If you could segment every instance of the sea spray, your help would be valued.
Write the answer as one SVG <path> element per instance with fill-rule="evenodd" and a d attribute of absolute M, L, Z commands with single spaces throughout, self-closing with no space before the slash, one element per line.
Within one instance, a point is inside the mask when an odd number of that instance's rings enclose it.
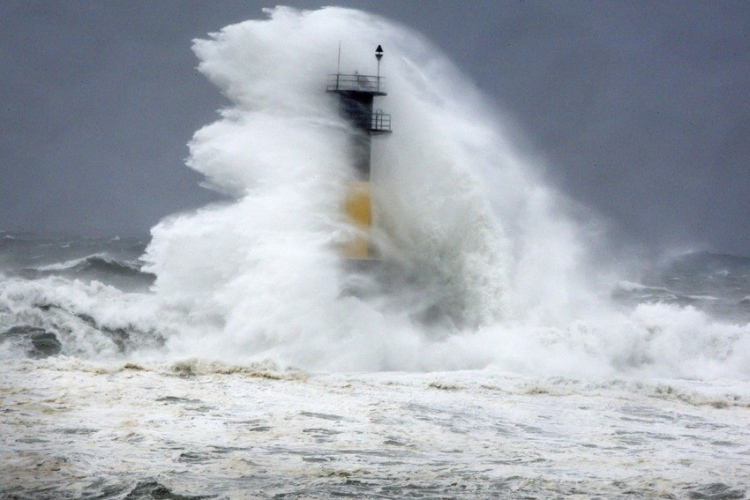
<path fill-rule="evenodd" d="M 201 60 L 199 68 L 232 101 L 219 120 L 197 132 L 191 144 L 190 167 L 206 175 L 208 184 L 234 197 L 234 201 L 168 220 L 156 227 L 147 254 L 147 270 L 157 275 L 156 294 L 207 325 L 199 339 L 192 338 L 186 343 L 202 352 L 212 348 L 256 356 L 278 355 L 294 363 L 363 369 L 404 367 L 399 360 L 406 347 L 408 366 L 417 367 L 421 342 L 431 337 L 420 321 L 427 310 L 446 318 L 441 328 L 465 329 L 493 323 L 509 314 L 505 236 L 472 167 L 493 141 L 491 126 L 469 109 L 456 116 L 457 101 L 441 97 L 444 86 L 465 85 L 454 68 L 420 37 L 380 19 L 355 11 L 331 8 L 309 13 L 280 8 L 269 11 L 270 20 L 246 22 L 226 28 L 208 40 L 195 41 L 195 51 Z M 398 122 L 396 134 L 376 141 L 373 174 L 376 241 L 387 261 L 411 277 L 368 299 L 341 293 L 346 274 L 335 248 L 347 230 L 340 212 L 344 182 L 354 174 L 346 146 L 348 125 L 338 114 L 336 102 L 323 91 L 339 41 L 344 49 L 342 64 L 348 70 L 370 71 L 366 61 L 375 40 L 388 40 L 388 63 L 383 65 Z M 432 67 L 438 71 L 433 75 L 424 72 Z M 468 107 L 479 109 L 480 99 Z"/>
<path fill-rule="evenodd" d="M 5 234 L 0 247 L 0 357 L 24 356 L 13 332 L 41 332 L 61 342 L 61 355 L 96 360 L 128 359 L 138 363 L 169 363 L 187 359 L 242 365 L 264 363 L 313 371 L 345 371 L 493 369 L 535 375 L 567 375 L 572 377 L 653 376 L 747 378 L 750 368 L 750 332 L 746 297 L 750 294 L 743 265 L 722 259 L 676 271 L 668 279 L 619 286 L 611 268 L 592 266 L 590 237 L 600 228 L 579 222 L 572 204 L 545 182 L 536 163 L 515 150 L 504 131 L 507 127 L 490 105 L 445 57 L 420 36 L 400 26 L 362 12 L 333 8 L 310 12 L 279 8 L 268 11 L 269 19 L 232 25 L 194 45 L 200 69 L 230 99 L 217 121 L 199 130 L 191 141 L 188 165 L 205 176 L 205 184 L 226 194 L 227 201 L 167 218 L 155 227 L 142 264 L 127 241 L 43 241 Z M 338 112 L 336 98 L 325 93 L 327 74 L 336 71 L 339 42 L 342 48 L 341 72 L 373 73 L 375 69 L 374 48 L 381 43 L 386 53 L 381 66 L 388 92 L 383 103 L 393 115 L 393 134 L 373 141 L 374 242 L 383 257 L 381 265 L 364 272 L 350 270 L 336 249 L 352 232 L 341 211 L 346 185 L 354 176 L 347 138 L 352 130 Z"/>
<path fill-rule="evenodd" d="M 155 294 L 166 309 L 183 313 L 190 321 L 167 344 L 173 355 L 273 361 L 313 370 L 431 370 L 494 367 L 534 373 L 673 373 L 687 376 L 714 367 L 718 360 L 729 360 L 726 373 L 742 372 L 743 357 L 726 349 L 704 349 L 699 346 L 747 343 L 747 327 L 726 330 L 698 312 L 644 305 L 630 313 L 591 284 L 599 271 L 590 264 L 588 235 L 596 229 L 579 223 L 568 202 L 543 180 L 539 170 L 510 144 L 493 109 L 456 67 L 418 34 L 378 17 L 337 7 L 310 12 L 278 7 L 267 11 L 268 19 L 229 26 L 194 45 L 201 70 L 230 101 L 218 120 L 195 133 L 187 165 L 206 176 L 206 184 L 231 196 L 231 201 L 169 218 L 153 229 L 146 270 L 156 274 Z M 387 51 L 380 72 L 386 79 L 388 108 L 393 118 L 393 134 L 373 140 L 374 239 L 384 263 L 368 273 L 350 273 L 337 253 L 337 244 L 351 231 L 340 213 L 345 184 L 354 174 L 347 146 L 348 123 L 338 114 L 335 98 L 323 92 L 327 74 L 335 72 L 339 44 L 341 48 L 340 72 L 370 74 L 376 69 L 372 51 L 380 43 Z M 695 345 L 687 317 L 707 325 L 705 338 Z M 674 354 L 694 356 L 695 363 L 679 364 Z M 352 282 L 362 293 L 347 293 Z M 665 350 L 665 341 L 678 344 Z"/>

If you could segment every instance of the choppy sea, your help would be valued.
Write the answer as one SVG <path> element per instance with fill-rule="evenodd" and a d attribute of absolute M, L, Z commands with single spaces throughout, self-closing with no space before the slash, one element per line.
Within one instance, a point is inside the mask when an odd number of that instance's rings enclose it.
<path fill-rule="evenodd" d="M 132 356 L 140 349 L 162 349 L 165 332 L 149 331 L 136 323 L 111 325 L 86 313 L 86 300 L 100 293 L 106 301 L 130 302 L 148 294 L 154 277 L 140 269 L 146 240 L 42 238 L 26 234 L 3 233 L 0 244 L 3 273 L 0 289 L 0 498 L 49 499 L 335 498 L 679 498 L 692 499 L 747 498 L 750 485 L 750 382 L 746 379 L 708 378 L 530 376 L 490 367 L 474 370 L 415 372 L 321 373 L 261 362 L 240 363 L 194 357 L 182 359 Z M 750 259 L 703 253 L 687 255 L 665 266 L 646 283 L 623 282 L 611 292 L 625 308 L 641 303 L 677 303 L 746 323 L 750 290 Z"/>

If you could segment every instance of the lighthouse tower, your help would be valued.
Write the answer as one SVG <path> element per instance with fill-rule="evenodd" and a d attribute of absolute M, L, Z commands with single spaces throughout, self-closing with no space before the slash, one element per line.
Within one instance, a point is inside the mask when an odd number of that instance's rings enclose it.
<path fill-rule="evenodd" d="M 370 197 L 371 147 L 371 136 L 391 133 L 391 116 L 373 108 L 375 97 L 386 96 L 384 79 L 380 75 L 380 64 L 383 54 L 382 46 L 378 45 L 375 53 L 378 68 L 376 76 L 338 73 L 330 75 L 326 91 L 338 95 L 342 115 L 349 121 L 353 128 L 350 140 L 353 162 L 356 172 L 356 180 L 349 186 L 344 208 L 346 214 L 357 231 L 357 235 L 341 247 L 344 258 L 356 260 L 371 260 L 377 258 L 370 242 L 369 233 L 372 223 L 372 214 Z"/>

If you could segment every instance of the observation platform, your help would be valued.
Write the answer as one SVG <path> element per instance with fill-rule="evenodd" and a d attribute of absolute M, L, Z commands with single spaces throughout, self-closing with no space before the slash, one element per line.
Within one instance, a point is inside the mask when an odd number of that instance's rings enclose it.
<path fill-rule="evenodd" d="M 325 92 L 338 94 L 342 99 L 342 105 L 346 113 L 354 124 L 361 130 L 366 131 L 373 135 L 377 135 L 391 133 L 391 115 L 379 110 L 373 110 L 374 96 L 386 96 L 385 79 L 379 76 L 352 74 L 330 74 Z"/>
<path fill-rule="evenodd" d="M 385 77 L 355 74 L 331 74 L 325 91 L 335 93 L 362 93 L 374 96 L 383 96 L 387 95 L 385 89 Z"/>

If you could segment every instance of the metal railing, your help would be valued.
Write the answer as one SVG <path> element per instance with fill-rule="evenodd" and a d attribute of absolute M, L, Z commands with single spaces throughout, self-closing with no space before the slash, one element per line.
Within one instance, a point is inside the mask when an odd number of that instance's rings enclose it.
<path fill-rule="evenodd" d="M 371 119 L 370 132 L 391 132 L 391 115 L 378 110 L 371 115 Z"/>
<path fill-rule="evenodd" d="M 371 92 L 378 94 L 385 93 L 385 78 L 377 76 L 353 74 L 355 75 L 333 74 L 329 76 L 326 92 L 351 91 Z"/>

